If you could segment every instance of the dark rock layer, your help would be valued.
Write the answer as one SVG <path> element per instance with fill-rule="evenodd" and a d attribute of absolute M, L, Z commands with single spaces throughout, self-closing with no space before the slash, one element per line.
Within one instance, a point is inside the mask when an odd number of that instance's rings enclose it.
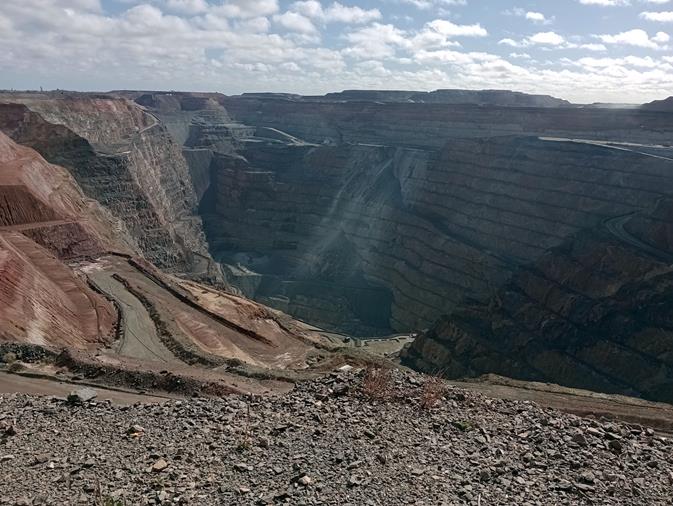
<path fill-rule="evenodd" d="M 654 400 L 673 402 L 673 290 L 673 252 L 667 235 L 659 232 L 673 229 L 672 201 L 667 200 L 653 213 L 642 213 L 628 220 L 622 229 L 619 218 L 603 227 L 583 232 L 546 253 L 534 263 L 518 270 L 509 281 L 487 301 L 466 301 L 437 323 L 414 343 L 405 356 L 407 364 L 428 371 L 438 371 L 449 377 L 476 376 L 486 372 L 494 372 L 522 379 L 558 383 L 575 387 L 640 396 Z M 639 239 L 625 231 L 637 223 L 650 224 L 647 238 L 652 243 L 640 245 Z M 659 230 L 650 225 L 657 222 Z"/>
<path fill-rule="evenodd" d="M 606 219 L 631 213 L 646 203 L 673 192 L 666 160 L 589 144 L 543 141 L 536 138 L 507 137 L 491 139 L 451 140 L 439 151 L 347 144 L 336 146 L 293 145 L 274 143 L 248 143 L 237 155 L 215 156 L 211 165 L 214 184 L 202 210 L 211 247 L 218 259 L 244 268 L 239 278 L 249 294 L 310 321 L 358 333 L 385 328 L 386 303 L 389 307 L 389 328 L 399 331 L 422 329 L 450 310 L 466 295 L 481 297 L 507 278 L 511 270 L 536 259 L 582 229 L 596 226 Z M 362 298 L 370 298 L 370 317 L 355 312 L 363 307 Z M 361 323 L 361 330 L 352 325 L 354 317 Z"/>

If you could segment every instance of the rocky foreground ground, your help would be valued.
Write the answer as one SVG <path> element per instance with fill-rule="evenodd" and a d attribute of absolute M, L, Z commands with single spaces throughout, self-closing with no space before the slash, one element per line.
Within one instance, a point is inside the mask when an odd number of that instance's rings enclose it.
<path fill-rule="evenodd" d="M 145 504 L 254 505 L 445 505 L 462 504 L 481 505 L 512 504 L 523 505 L 580 504 L 669 505 L 673 503 L 673 441 L 642 427 L 584 419 L 524 402 L 497 400 L 449 387 L 417 374 L 369 372 L 344 372 L 300 385 L 290 394 L 271 398 L 230 397 L 218 399 L 194 399 L 146 405 L 115 406 L 106 401 L 70 402 L 62 399 L 9 395 L 0 398 L 0 504 L 98 504 L 107 506 Z"/>

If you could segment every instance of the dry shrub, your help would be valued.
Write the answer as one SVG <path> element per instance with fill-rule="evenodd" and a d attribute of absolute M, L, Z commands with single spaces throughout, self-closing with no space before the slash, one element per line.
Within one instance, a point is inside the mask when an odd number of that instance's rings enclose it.
<path fill-rule="evenodd" d="M 392 373 L 391 369 L 385 368 L 377 368 L 370 366 L 365 371 L 364 377 L 362 383 L 362 392 L 371 399 L 378 400 L 388 400 L 393 397 L 394 391 Z"/>
<path fill-rule="evenodd" d="M 441 378 L 437 376 L 431 376 L 422 384 L 419 403 L 422 409 L 430 409 L 434 407 L 439 403 L 446 393 L 447 389 L 445 384 Z"/>

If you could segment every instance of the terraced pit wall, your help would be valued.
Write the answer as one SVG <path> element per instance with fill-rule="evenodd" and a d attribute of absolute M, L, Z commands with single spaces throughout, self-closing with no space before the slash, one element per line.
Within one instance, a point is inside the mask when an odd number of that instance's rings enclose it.
<path fill-rule="evenodd" d="M 361 335 L 428 328 L 437 317 L 449 313 L 464 297 L 481 298 L 490 296 L 519 266 L 530 263 L 581 230 L 597 226 L 606 219 L 631 213 L 671 192 L 668 161 L 600 146 L 507 136 L 488 139 L 449 139 L 441 150 L 346 144 L 337 146 L 249 143 L 234 156 L 216 156 L 212 163 L 213 185 L 201 208 L 213 255 L 223 262 L 244 267 L 231 278 L 251 296 L 314 323 Z"/>
<path fill-rule="evenodd" d="M 75 178 L 87 196 L 99 201 L 119 220 L 119 228 L 148 260 L 169 271 L 183 273 L 219 282 L 223 279 L 220 271 L 210 256 L 203 233 L 200 219 L 196 214 L 197 198 L 184 157 L 164 126 L 133 103 L 122 99 L 51 99 L 29 98 L 20 103 L 0 104 L 0 128 L 18 142 L 34 148 L 49 161 L 67 168 Z"/>

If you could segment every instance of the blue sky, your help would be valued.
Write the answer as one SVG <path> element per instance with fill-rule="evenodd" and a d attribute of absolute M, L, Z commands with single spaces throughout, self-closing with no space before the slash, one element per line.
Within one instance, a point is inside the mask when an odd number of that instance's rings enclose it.
<path fill-rule="evenodd" d="M 133 89 L 172 89 L 216 91 L 232 94 L 247 91 L 280 91 L 312 94 L 356 88 L 432 90 L 437 88 L 506 89 L 550 94 L 578 102 L 643 102 L 673 95 L 673 0 L 339 0 L 3 0 L 0 15 L 0 88 L 61 88 L 85 90 Z"/>

